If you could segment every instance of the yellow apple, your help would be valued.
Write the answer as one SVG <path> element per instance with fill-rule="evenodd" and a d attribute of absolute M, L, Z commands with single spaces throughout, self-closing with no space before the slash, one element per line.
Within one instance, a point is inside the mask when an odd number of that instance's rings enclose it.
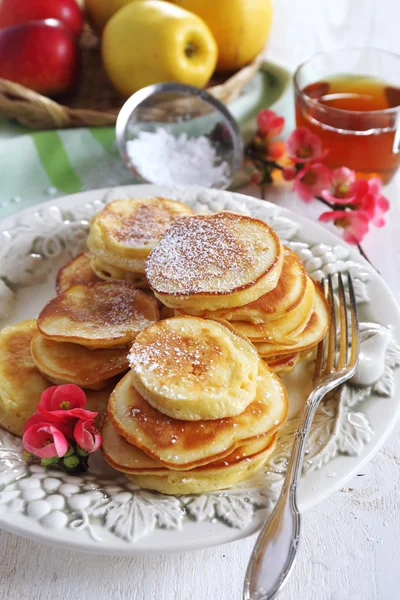
<path fill-rule="evenodd" d="M 217 71 L 232 71 L 242 67 L 253 59 L 262 49 L 265 44 L 269 34 L 271 24 L 272 12 L 271 0 L 169 0 L 175 4 L 198 15 L 206 22 L 214 36 L 218 47 L 218 54 Z"/>
<path fill-rule="evenodd" d="M 114 14 L 121 8 L 134 0 L 84 0 L 84 8 L 87 19 L 94 30 L 100 35 L 106 23 L 111 17 Z"/>
<path fill-rule="evenodd" d="M 215 40 L 208 27 L 201 18 L 179 7 L 161 0 L 136 0 L 118 11 L 107 23 L 102 35 L 102 53 L 104 66 L 111 81 L 117 90 L 124 96 L 128 96 L 143 87 L 155 83 L 173 81 L 200 87 L 205 85 L 214 71 L 217 58 L 217 48 Z"/>

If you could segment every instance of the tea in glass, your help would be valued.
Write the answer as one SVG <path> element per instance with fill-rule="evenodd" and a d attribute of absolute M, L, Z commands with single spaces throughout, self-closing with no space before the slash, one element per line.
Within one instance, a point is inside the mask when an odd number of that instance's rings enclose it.
<path fill-rule="evenodd" d="M 324 161 L 331 168 L 346 166 L 356 171 L 357 175 L 365 177 L 380 176 L 385 183 L 391 179 L 400 164 L 400 56 L 385 51 L 369 49 L 347 49 L 319 54 L 300 66 L 295 75 L 296 126 L 305 126 L 320 137 L 324 149 L 328 149 L 329 153 Z"/>

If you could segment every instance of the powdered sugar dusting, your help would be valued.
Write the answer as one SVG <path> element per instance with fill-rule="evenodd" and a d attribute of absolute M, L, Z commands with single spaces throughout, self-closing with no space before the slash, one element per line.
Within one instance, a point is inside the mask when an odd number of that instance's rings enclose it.
<path fill-rule="evenodd" d="M 220 160 L 209 138 L 203 135 L 196 138 L 189 138 L 185 133 L 175 136 L 163 128 L 159 128 L 154 132 L 140 131 L 136 139 L 127 142 L 127 152 L 132 165 L 144 179 L 151 183 L 170 186 L 177 185 L 201 185 L 205 187 L 224 187 L 229 183 L 231 172 L 228 163 Z"/>
<path fill-rule="evenodd" d="M 223 352 L 222 348 L 217 342 L 216 338 L 205 331 L 198 337 L 193 336 L 182 328 L 182 331 L 164 327 L 157 330 L 154 336 L 146 336 L 145 340 L 133 344 L 129 357 L 130 365 L 137 374 L 151 374 L 164 381 L 176 381 L 179 385 L 183 379 L 206 380 L 212 387 L 212 380 L 215 375 L 215 360 L 222 356 Z M 160 390 L 168 394 L 168 386 L 160 383 Z"/>
<path fill-rule="evenodd" d="M 228 292 L 244 284 L 261 275 L 275 251 L 266 230 L 264 237 L 257 221 L 252 222 L 243 217 L 230 213 L 219 213 L 214 215 L 185 217 L 173 224 L 168 230 L 156 248 L 152 251 L 146 264 L 146 276 L 152 287 L 160 293 L 189 294 L 204 292 L 213 293 Z"/>
<path fill-rule="evenodd" d="M 191 214 L 191 210 L 181 203 L 161 198 L 156 198 L 149 200 L 145 200 L 139 204 L 135 201 L 130 217 L 123 213 L 118 216 L 117 227 L 111 232 L 114 238 L 127 247 L 147 246 L 152 247 L 157 243 L 168 228 L 174 221 L 182 216 L 182 213 Z M 112 209 L 112 203 L 105 211 Z"/>
<path fill-rule="evenodd" d="M 93 284 L 75 286 L 67 290 L 62 294 L 48 303 L 39 316 L 39 322 L 41 330 L 45 335 L 47 327 L 51 328 L 52 335 L 57 334 L 57 326 L 60 330 L 59 334 L 65 338 L 79 336 L 83 339 L 97 339 L 125 337 L 128 331 L 134 335 L 158 319 L 158 311 L 154 300 L 128 283 L 117 281 Z"/>

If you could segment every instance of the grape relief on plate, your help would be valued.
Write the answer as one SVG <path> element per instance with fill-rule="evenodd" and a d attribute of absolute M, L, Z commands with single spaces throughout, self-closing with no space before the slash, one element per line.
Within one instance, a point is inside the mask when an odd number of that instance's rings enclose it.
<path fill-rule="evenodd" d="M 21 440 L 0 429 L 0 504 L 10 511 L 19 512 L 40 523 L 44 528 L 84 530 L 95 540 L 102 541 L 105 530 L 130 543 L 158 529 L 181 529 L 186 521 L 218 521 L 230 527 L 243 528 L 251 523 L 255 511 L 261 508 L 271 510 L 279 494 L 298 421 L 296 417 L 289 420 L 281 432 L 277 447 L 265 472 L 241 485 L 226 491 L 182 496 L 169 496 L 140 489 L 119 474 L 112 478 L 104 478 L 91 472 L 77 477 L 35 465 L 27 466 L 23 461 Z M 390 330 L 381 324 L 361 323 L 361 354 L 360 365 L 353 381 L 325 399 L 316 414 L 309 440 L 304 471 L 316 470 L 338 455 L 358 455 L 375 434 L 360 404 L 372 395 L 381 402 L 395 393 L 393 372 L 400 364 L 400 347 L 392 338 Z M 84 245 L 90 218 L 114 197 L 112 190 L 102 198 L 90 204 L 82 204 L 66 212 L 55 206 L 44 207 L 36 212 L 16 217 L 13 227 L 0 233 L 0 317 L 11 311 L 14 297 L 20 287 L 44 281 L 53 268 L 55 258 L 66 260 L 79 252 Z M 346 247 L 312 243 L 303 237 L 298 223 L 281 215 L 279 208 L 258 202 L 244 203 L 227 192 L 200 191 L 193 189 L 170 194 L 189 205 L 197 212 L 232 210 L 255 216 L 269 222 L 279 235 L 283 243 L 298 253 L 310 275 L 317 279 L 334 272 L 348 270 L 353 275 L 358 303 L 369 303 L 368 288 L 370 273 L 367 267 L 350 259 Z"/>

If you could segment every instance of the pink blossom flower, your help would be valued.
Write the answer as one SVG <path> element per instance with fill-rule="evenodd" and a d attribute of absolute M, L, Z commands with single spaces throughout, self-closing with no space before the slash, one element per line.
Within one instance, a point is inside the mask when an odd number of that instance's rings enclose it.
<path fill-rule="evenodd" d="M 382 183 L 379 178 L 373 178 L 369 180 L 364 179 L 354 180 L 355 176 L 353 172 L 345 168 L 335 169 L 332 174 L 332 182 L 329 190 L 323 190 L 320 195 L 329 202 L 336 204 L 342 204 L 347 206 L 352 209 L 365 212 L 373 224 L 378 227 L 382 227 L 385 223 L 384 214 L 389 208 L 389 202 L 381 193 Z"/>
<path fill-rule="evenodd" d="M 330 188 L 322 191 L 321 196 L 327 201 L 334 204 L 342 204 L 346 205 L 351 204 L 359 204 L 359 200 L 366 194 L 368 193 L 368 183 L 366 179 L 355 180 L 355 172 L 345 167 L 340 167 L 332 171 L 332 178 Z"/>
<path fill-rule="evenodd" d="M 50 422 L 59 422 L 70 423 L 72 419 L 88 419 L 95 418 L 98 413 L 86 410 L 82 408 L 86 403 L 86 396 L 84 392 L 79 386 L 72 384 L 64 384 L 66 385 L 52 386 L 42 393 L 39 405 L 37 407 L 42 416 L 42 420 L 44 419 Z"/>
<path fill-rule="evenodd" d="M 68 440 L 69 434 L 68 428 L 61 423 L 56 425 L 49 423 L 41 422 L 31 426 L 24 432 L 23 439 L 23 445 L 27 451 L 39 457 L 43 458 L 62 457 L 67 453 L 69 446 Z"/>
<path fill-rule="evenodd" d="M 380 178 L 378 177 L 374 177 L 368 180 L 369 190 L 372 194 L 376 195 L 380 195 L 382 187 L 382 182 Z"/>
<path fill-rule="evenodd" d="M 331 179 L 331 171 L 324 165 L 320 163 L 308 165 L 298 172 L 294 181 L 294 189 L 303 200 L 308 203 L 312 201 L 313 198 L 321 193 L 321 191 L 329 187 Z"/>
<path fill-rule="evenodd" d="M 86 403 L 86 396 L 83 390 L 78 386 L 74 384 L 63 384 L 65 385 L 52 386 L 46 389 L 41 396 L 39 406 L 44 409 L 49 411 L 60 410 L 58 409 L 67 410 L 74 408 L 82 408 Z"/>
<path fill-rule="evenodd" d="M 322 146 L 319 137 L 311 132 L 306 127 L 299 127 L 292 132 L 286 140 L 286 148 L 288 156 L 296 163 L 314 163 L 322 160 L 327 154 L 329 150 L 322 151 Z"/>
<path fill-rule="evenodd" d="M 381 227 L 385 225 L 385 220 L 383 216 L 385 212 L 389 209 L 389 203 L 387 199 L 383 196 L 375 196 L 372 194 L 368 194 L 362 198 L 362 202 L 361 207 L 365 213 L 366 213 L 373 224 L 378 227 Z"/>
<path fill-rule="evenodd" d="M 272 137 L 278 135 L 282 132 L 284 126 L 285 120 L 284 118 L 279 116 L 273 111 L 267 109 L 259 112 L 257 116 L 257 122 L 258 130 L 259 134 L 263 136 Z"/>
<path fill-rule="evenodd" d="M 361 243 L 364 237 L 368 233 L 369 227 L 369 216 L 363 211 L 353 210 L 355 211 L 341 211 L 335 210 L 327 212 L 321 214 L 319 218 L 320 222 L 333 222 L 335 225 L 344 229 L 343 237 L 346 242 L 356 245 Z"/>
<path fill-rule="evenodd" d="M 346 192 L 349 187 L 354 183 L 355 179 L 355 171 L 350 169 L 346 167 L 340 167 L 332 170 L 332 182 L 331 182 L 333 189 L 337 190 L 339 198 L 342 194 L 340 193 L 344 191 Z M 344 186 L 346 189 L 344 190 L 340 189 Z"/>
<path fill-rule="evenodd" d="M 74 429 L 74 436 L 77 443 L 85 452 L 90 453 L 94 452 L 99 449 L 102 443 L 102 437 L 97 429 L 93 420 L 89 419 L 90 420 L 79 420 Z"/>
<path fill-rule="evenodd" d="M 296 176 L 296 169 L 293 167 L 285 167 L 282 171 L 282 175 L 284 180 L 287 181 L 292 181 Z"/>
<path fill-rule="evenodd" d="M 380 227 L 385 225 L 384 213 L 388 211 L 390 206 L 388 200 L 381 193 L 382 183 L 379 178 L 373 178 L 368 181 L 368 193 L 361 198 L 360 205 L 363 210 L 367 213 L 371 221 L 375 226 Z"/>

